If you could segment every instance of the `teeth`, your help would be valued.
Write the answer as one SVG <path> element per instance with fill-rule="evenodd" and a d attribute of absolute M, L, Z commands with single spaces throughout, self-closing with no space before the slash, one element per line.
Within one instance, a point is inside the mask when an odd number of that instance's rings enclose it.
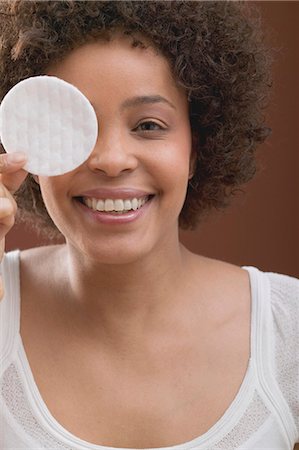
<path fill-rule="evenodd" d="M 105 211 L 113 211 L 114 209 L 114 201 L 110 199 L 106 199 L 108 200 L 105 200 Z"/>
<path fill-rule="evenodd" d="M 138 206 L 138 201 L 135 197 L 132 201 L 132 206 L 133 210 L 137 210 Z"/>
<path fill-rule="evenodd" d="M 92 208 L 99 211 L 105 211 L 105 204 L 104 200 L 98 200 L 96 206 L 96 208 Z"/>
<path fill-rule="evenodd" d="M 130 200 L 125 200 L 124 203 L 124 208 L 125 210 L 129 210 L 132 209 L 132 205 Z"/>
<path fill-rule="evenodd" d="M 114 209 L 117 211 L 123 211 L 124 209 L 124 204 L 123 200 L 115 200 L 114 203 Z"/>
<path fill-rule="evenodd" d="M 94 209 L 95 211 L 97 204 L 97 200 L 93 198 L 92 201 L 92 209 Z"/>
<path fill-rule="evenodd" d="M 92 199 L 90 198 L 86 198 L 85 200 L 85 204 L 90 208 L 92 208 Z"/>
<path fill-rule="evenodd" d="M 124 199 L 126 200 L 118 199 L 115 200 L 109 199 L 104 200 L 102 199 L 99 200 L 94 198 L 83 198 L 85 205 L 94 210 L 101 211 L 109 212 L 114 211 L 121 213 L 121 212 L 125 212 L 131 210 L 136 210 L 145 204 L 148 199 L 148 196 L 142 198 Z"/>

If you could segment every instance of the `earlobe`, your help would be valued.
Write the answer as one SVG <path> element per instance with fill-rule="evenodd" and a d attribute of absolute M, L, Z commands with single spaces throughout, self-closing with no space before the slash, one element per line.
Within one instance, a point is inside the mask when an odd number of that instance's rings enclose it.
<path fill-rule="evenodd" d="M 193 177 L 196 170 L 197 162 L 197 152 L 196 150 L 198 146 L 198 137 L 196 134 L 192 133 L 192 144 L 190 156 L 189 167 L 189 179 L 191 179 Z"/>
<path fill-rule="evenodd" d="M 193 177 L 196 170 L 197 159 L 197 155 L 196 151 L 192 150 L 191 157 L 190 155 L 189 171 L 189 175 L 188 179 L 191 179 Z"/>

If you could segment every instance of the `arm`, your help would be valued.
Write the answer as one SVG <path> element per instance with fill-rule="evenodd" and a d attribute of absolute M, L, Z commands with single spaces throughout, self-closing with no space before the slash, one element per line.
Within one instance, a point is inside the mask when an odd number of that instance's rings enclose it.
<path fill-rule="evenodd" d="M 5 247 L 5 237 L 9 230 L 10 230 L 14 223 L 17 206 L 12 194 L 17 190 L 28 174 L 22 167 L 26 161 L 26 155 L 23 155 L 22 159 L 17 161 L 13 158 L 17 154 L 1 154 L 0 157 L 0 264 L 3 258 Z M 4 294 L 4 288 L 0 274 L 0 302 Z"/>

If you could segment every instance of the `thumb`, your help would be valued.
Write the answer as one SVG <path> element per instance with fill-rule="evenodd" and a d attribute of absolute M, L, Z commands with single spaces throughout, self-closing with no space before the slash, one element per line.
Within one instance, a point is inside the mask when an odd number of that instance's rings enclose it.
<path fill-rule="evenodd" d="M 6 172 L 1 174 L 0 179 L 0 180 L 5 186 L 10 193 L 14 194 L 19 188 L 28 175 L 28 174 L 27 170 L 21 169 L 16 172 L 12 173 Z"/>

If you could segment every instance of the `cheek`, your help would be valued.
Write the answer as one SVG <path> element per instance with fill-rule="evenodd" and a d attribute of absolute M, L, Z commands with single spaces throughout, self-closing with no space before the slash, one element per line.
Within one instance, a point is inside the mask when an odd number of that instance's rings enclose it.
<path fill-rule="evenodd" d="M 155 173 L 155 177 L 161 194 L 160 201 L 165 205 L 171 216 L 174 214 L 178 216 L 183 206 L 186 196 L 189 174 L 190 158 L 191 148 L 187 145 L 180 145 L 177 143 L 163 149 L 155 159 L 154 165 L 152 173 Z"/>
<path fill-rule="evenodd" d="M 70 232 L 74 224 L 73 221 L 73 216 L 70 203 L 67 201 L 65 189 L 62 188 L 59 184 L 48 181 L 40 181 L 40 187 L 43 200 L 48 213 L 55 225 L 62 234 L 62 235 L 67 236 Z"/>
<path fill-rule="evenodd" d="M 40 177 L 39 181 L 41 193 L 44 203 L 51 217 L 59 210 L 59 203 L 63 197 L 62 188 L 59 187 L 59 183 L 53 183 L 52 178 L 44 177 Z"/>
<path fill-rule="evenodd" d="M 157 172 L 163 173 L 164 180 L 164 184 L 172 185 L 172 188 L 182 189 L 182 185 L 187 185 L 188 181 L 190 164 L 191 146 L 191 139 L 186 138 L 184 139 L 178 134 L 178 138 L 171 143 L 169 143 L 163 148 L 161 148 L 155 162 Z"/>

